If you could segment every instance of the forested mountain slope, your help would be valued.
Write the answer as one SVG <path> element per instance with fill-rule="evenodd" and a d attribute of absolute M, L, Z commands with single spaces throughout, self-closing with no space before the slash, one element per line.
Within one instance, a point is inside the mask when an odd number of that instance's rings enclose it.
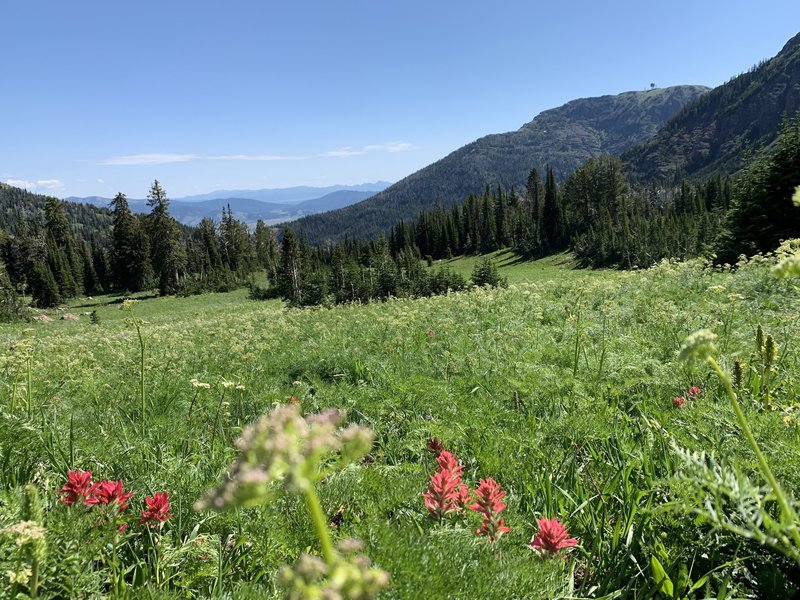
<path fill-rule="evenodd" d="M 776 140 L 785 116 L 793 116 L 800 108 L 800 32 L 786 43 L 777 55 L 694 100 L 680 111 L 651 139 L 631 148 L 622 155 L 625 169 L 633 178 L 641 181 L 655 179 L 671 183 L 686 177 L 702 177 L 717 173 L 733 173 L 741 167 L 749 150 L 770 146 Z"/>
<path fill-rule="evenodd" d="M 43 222 L 44 212 L 47 196 L 33 193 L 26 190 L 0 183 L 0 229 L 11 230 L 21 220 L 32 220 L 36 222 Z M 63 206 L 68 220 L 75 234 L 88 241 L 95 237 L 104 238 L 110 230 L 112 222 L 112 213 L 108 208 L 98 207 L 86 203 L 64 202 Z"/>
<path fill-rule="evenodd" d="M 562 179 L 587 160 L 605 154 L 619 154 L 629 147 L 650 137 L 681 108 L 708 90 L 702 86 L 678 86 L 666 88 L 574 100 L 560 107 L 543 112 L 517 131 L 486 136 L 455 151 L 444 158 L 405 178 L 367 200 L 343 209 L 301 219 L 296 222 L 296 228 L 304 230 L 310 242 L 341 238 L 348 234 L 369 238 L 386 231 L 398 220 L 411 218 L 438 202 L 446 206 L 463 201 L 468 195 L 483 192 L 486 186 L 523 187 L 532 168 L 537 166 L 542 172 L 547 164 L 552 166 L 557 178 Z"/>

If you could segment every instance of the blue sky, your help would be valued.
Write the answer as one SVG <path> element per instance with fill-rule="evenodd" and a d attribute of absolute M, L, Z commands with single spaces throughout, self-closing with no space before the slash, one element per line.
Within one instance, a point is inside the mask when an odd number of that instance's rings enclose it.
<path fill-rule="evenodd" d="M 800 4 L 796 0 L 762 1 L 584 2 L 388 0 L 229 0 L 138 0 L 134 2 L 39 0 L 6 0 L 1 10 L 0 180 L 61 197 L 90 195 L 144 197 L 152 180 L 158 178 L 172 197 L 221 189 L 350 184 L 381 180 L 396 181 L 483 135 L 516 129 L 539 113 L 572 99 L 682 83 L 714 86 L 774 55 L 800 28 Z"/>

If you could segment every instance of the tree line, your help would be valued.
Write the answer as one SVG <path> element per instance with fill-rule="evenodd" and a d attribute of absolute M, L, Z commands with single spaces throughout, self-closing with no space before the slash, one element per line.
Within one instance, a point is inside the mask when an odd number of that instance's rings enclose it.
<path fill-rule="evenodd" d="M 37 306 L 50 307 L 81 294 L 136 292 L 155 287 L 160 294 L 184 294 L 228 290 L 245 284 L 257 270 L 266 271 L 266 285 L 250 284 L 252 297 L 281 297 L 296 305 L 366 301 L 395 296 L 425 296 L 465 287 L 465 278 L 449 270 L 425 268 L 435 260 L 508 248 L 529 259 L 570 249 L 583 267 L 645 268 L 664 258 L 684 258 L 713 253 L 719 262 L 735 263 L 739 255 L 773 250 L 782 240 L 800 236 L 800 208 L 790 200 L 800 181 L 800 118 L 786 119 L 774 147 L 752 155 L 736 177 L 715 176 L 668 187 L 629 183 L 618 158 L 605 156 L 587 161 L 560 184 L 549 166 L 542 175 L 533 168 L 524 190 L 488 189 L 447 210 L 438 204 L 412 221 L 398 221 L 387 238 L 365 241 L 349 238 L 335 245 L 313 246 L 286 226 L 279 242 L 271 228 L 259 221 L 252 233 L 225 208 L 219 225 L 207 217 L 196 228 L 183 227 L 168 213 L 169 199 L 157 180 L 148 193 L 149 215 L 133 215 L 124 194 L 117 194 L 107 211 L 95 213 L 93 227 L 71 225 L 66 212 L 75 208 L 55 198 L 43 198 L 42 217 L 23 211 L 12 220 L 7 209 L 0 232 L 0 302 L 4 316 L 18 313 L 29 294 Z M 0 192 L 19 202 L 12 188 L 2 186 Z M 477 272 L 472 278 L 483 282 L 484 276 Z"/>
<path fill-rule="evenodd" d="M 645 268 L 664 258 L 681 259 L 703 255 L 714 256 L 718 263 L 735 263 L 739 256 L 772 251 L 782 240 L 800 236 L 800 208 L 791 203 L 792 194 L 800 182 L 800 118 L 785 120 L 775 145 L 748 157 L 745 168 L 734 177 L 717 175 L 701 180 L 683 181 L 673 186 L 630 184 L 619 159 L 608 155 L 587 161 L 559 185 L 549 166 L 542 177 L 536 168 L 531 171 L 524 191 L 487 188 L 482 195 L 471 195 L 461 204 L 445 210 L 440 204 L 413 220 L 397 222 L 391 229 L 389 243 L 392 255 L 412 251 L 436 260 L 466 254 L 484 254 L 508 247 L 528 259 L 568 250 L 572 251 L 582 267 Z"/>
<path fill-rule="evenodd" d="M 24 213 L 0 232 L 0 286 L 9 297 L 20 295 L 23 304 L 29 295 L 35 305 L 43 308 L 52 307 L 82 294 L 92 295 L 107 292 L 137 292 L 155 288 L 159 294 L 183 294 L 227 290 L 244 285 L 248 276 L 259 269 L 275 272 L 279 253 L 278 242 L 272 230 L 259 220 L 252 234 L 246 224 L 235 219 L 229 207 L 224 209 L 220 226 L 206 217 L 194 229 L 181 225 L 168 213 L 169 201 L 163 186 L 156 179 L 148 194 L 149 215 L 134 215 L 129 208 L 126 196 L 120 192 L 112 201 L 104 227 L 86 227 L 87 237 L 80 236 L 81 230 L 70 225 L 67 213 L 72 205 L 53 197 L 44 197 L 42 214 Z M 3 192 L 14 194 L 14 188 L 4 187 Z"/>

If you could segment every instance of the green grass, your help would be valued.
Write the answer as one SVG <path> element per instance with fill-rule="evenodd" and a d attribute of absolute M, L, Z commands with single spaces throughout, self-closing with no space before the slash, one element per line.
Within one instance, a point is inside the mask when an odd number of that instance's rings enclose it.
<path fill-rule="evenodd" d="M 800 496 L 797 412 L 800 295 L 796 282 L 774 278 L 759 260 L 733 273 L 712 271 L 699 263 L 663 264 L 651 270 L 628 273 L 574 270 L 565 255 L 526 264 L 502 253 L 495 257 L 510 287 L 359 306 L 292 310 L 276 302 L 249 301 L 245 291 L 185 298 L 143 298 L 130 312 L 119 310 L 119 297 L 77 301 L 69 310 L 77 314 L 97 310 L 100 323 L 57 321 L 1 328 L 0 395 L 0 530 L 22 520 L 22 486 L 34 482 L 43 500 L 47 545 L 40 586 L 41 597 L 87 597 L 110 594 L 124 583 L 126 595 L 149 597 L 274 597 L 276 571 L 305 551 L 320 552 L 302 498 L 285 495 L 259 507 L 218 514 L 193 512 L 191 504 L 218 482 L 235 455 L 233 443 L 243 426 L 295 395 L 307 414 L 330 406 L 348 410 L 348 420 L 370 427 L 376 437 L 369 458 L 335 474 L 317 487 L 326 514 L 341 513 L 333 538 L 360 537 L 366 553 L 393 578 L 386 598 L 528 598 L 614 594 L 632 598 L 654 597 L 658 590 L 650 560 L 656 556 L 677 590 L 711 572 L 700 593 L 793 597 L 796 566 L 778 550 L 738 535 L 701 512 L 700 481 L 685 473 L 682 449 L 712 453 L 720 473 L 731 473 L 758 486 L 765 484 L 723 391 L 710 369 L 677 362 L 676 354 L 687 334 L 704 327 L 718 333 L 719 361 L 729 372 L 737 356 L 748 365 L 738 397 L 775 475 L 792 497 Z M 465 463 L 464 478 L 474 489 L 480 478 L 492 477 L 508 491 L 505 521 L 512 529 L 494 549 L 473 531 L 481 522 L 476 514 L 439 524 L 429 518 L 421 499 L 436 464 L 425 443 L 436 436 Z M 114 529 L 96 527 L 92 515 L 60 505 L 55 499 L 69 469 L 91 469 L 96 478 L 121 479 L 134 494 L 129 511 L 135 518 L 153 491 L 170 491 L 173 515 L 157 545 L 134 519 L 114 550 Z M 543 560 L 527 547 L 540 516 L 559 517 L 581 542 L 567 560 Z M 754 392 L 754 336 L 758 323 L 775 336 L 780 347 L 772 404 L 766 405 Z M 0 535 L 0 599 L 15 593 L 7 574 L 30 562 L 9 535 Z M 139 344 L 130 317 L 144 320 L 146 401 L 143 415 L 139 393 Z M 702 396 L 678 410 L 671 401 L 694 384 L 703 388 Z M 447 264 L 469 276 L 475 259 L 465 258 Z M 192 387 L 191 379 L 210 384 L 210 389 Z"/>

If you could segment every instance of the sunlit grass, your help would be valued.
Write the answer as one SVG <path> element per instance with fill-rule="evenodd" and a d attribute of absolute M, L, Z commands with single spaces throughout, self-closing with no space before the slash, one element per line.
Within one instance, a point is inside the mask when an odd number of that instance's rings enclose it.
<path fill-rule="evenodd" d="M 159 585 L 166 594 L 274 596 L 274 574 L 306 549 L 319 550 L 302 502 L 286 496 L 261 507 L 219 514 L 192 512 L 191 504 L 217 482 L 234 455 L 233 442 L 244 425 L 294 396 L 308 414 L 327 407 L 346 409 L 350 419 L 372 429 L 376 439 L 367 461 L 342 470 L 319 487 L 322 508 L 329 517 L 338 514 L 334 538 L 359 537 L 366 542 L 366 553 L 394 579 L 388 597 L 479 597 L 544 597 L 567 593 L 572 581 L 579 595 L 629 589 L 644 598 L 656 593 L 649 562 L 654 555 L 674 580 L 683 569 L 692 582 L 716 568 L 704 589 L 712 596 L 726 586 L 734 591 L 790 589 L 790 570 L 774 552 L 693 519 L 681 507 L 692 491 L 674 479 L 680 465 L 676 447 L 716 454 L 729 467 L 757 477 L 757 459 L 742 442 L 736 416 L 710 369 L 677 362 L 676 354 L 687 334 L 705 327 L 719 335 L 720 365 L 731 371 L 735 357 L 751 366 L 757 324 L 774 335 L 780 349 L 772 381 L 772 406 L 765 407 L 748 379 L 739 392 L 745 414 L 776 475 L 790 496 L 800 496 L 796 382 L 800 303 L 796 283 L 775 278 L 758 260 L 734 273 L 710 270 L 699 263 L 663 264 L 651 270 L 628 273 L 574 270 L 567 255 L 526 263 L 502 253 L 494 257 L 510 287 L 358 306 L 293 310 L 274 302 L 248 301 L 246 291 L 181 298 L 141 298 L 131 312 L 120 310 L 121 298 L 105 296 L 77 301 L 69 310 L 77 314 L 97 311 L 98 320 L 40 322 L 0 328 L 0 342 L 5 349 L 0 365 L 0 530 L 19 520 L 21 486 L 35 481 L 45 501 L 49 556 L 40 587 L 43 596 L 104 594 L 109 574 L 98 558 L 102 545 L 90 523 L 76 522 L 54 498 L 69 468 L 91 469 L 98 477 L 123 480 L 138 502 L 158 489 L 171 491 L 174 517 L 164 528 L 164 544 L 175 556 Z M 505 520 L 512 529 L 493 549 L 474 533 L 479 517 L 438 524 L 429 518 L 421 500 L 434 465 L 425 440 L 437 437 L 465 463 L 464 478 L 474 489 L 480 478 L 492 477 L 508 491 Z M 540 516 L 559 517 L 582 542 L 567 561 L 542 561 L 527 547 Z M 139 341 L 129 318 L 142 319 L 146 392 L 143 415 L 139 385 Z M 128 565 L 144 564 L 140 538 L 132 537 L 119 560 Z M 16 569 L 14 544 L 0 538 L 0 572 Z M 671 401 L 695 384 L 703 394 L 678 410 Z M 140 581 L 129 574 L 129 585 L 157 587 L 139 565 Z M 476 259 L 465 258 L 448 263 L 468 276 Z"/>

